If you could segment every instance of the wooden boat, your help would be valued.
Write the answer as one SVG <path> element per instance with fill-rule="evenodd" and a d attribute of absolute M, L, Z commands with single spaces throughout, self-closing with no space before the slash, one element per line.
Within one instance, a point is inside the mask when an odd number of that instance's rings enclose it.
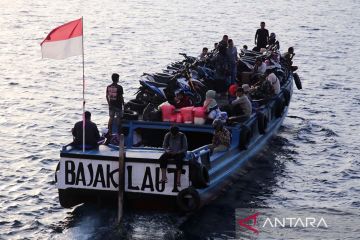
<path fill-rule="evenodd" d="M 125 206 L 131 208 L 144 209 L 194 211 L 206 204 L 218 196 L 223 188 L 233 182 L 242 166 L 256 156 L 258 152 L 262 150 L 267 141 L 277 132 L 287 114 L 293 90 L 293 72 L 288 72 L 281 88 L 281 92 L 265 104 L 256 109 L 247 121 L 226 126 L 232 135 L 230 150 L 223 152 L 219 152 L 211 155 L 208 146 L 212 139 L 213 129 L 211 125 L 177 124 L 182 132 L 187 136 L 189 147 L 183 166 L 181 180 L 181 187 L 177 187 L 175 183 L 175 163 L 170 161 L 167 171 L 169 181 L 165 183 L 160 183 L 161 173 L 158 159 L 163 152 L 161 148 L 163 137 L 173 123 L 165 122 L 156 122 L 135 120 L 123 121 L 123 127 L 125 139 Z M 56 171 L 57 187 L 59 191 L 59 202 L 64 207 L 71 207 L 81 203 L 99 201 L 109 203 L 115 203 L 117 198 L 119 177 L 118 168 L 119 147 L 112 145 L 100 145 L 99 148 L 83 152 L 70 146 L 66 146 L 61 150 L 59 164 Z M 132 141 L 135 130 L 140 128 L 143 136 L 152 143 L 147 147 L 132 147 Z"/>

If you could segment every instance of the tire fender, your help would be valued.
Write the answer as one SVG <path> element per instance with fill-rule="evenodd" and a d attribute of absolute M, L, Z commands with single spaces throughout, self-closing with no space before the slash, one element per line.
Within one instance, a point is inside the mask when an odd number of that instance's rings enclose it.
<path fill-rule="evenodd" d="M 268 119 L 266 115 L 264 113 L 260 112 L 257 115 L 258 125 L 258 129 L 260 134 L 265 134 L 267 129 L 268 123 Z"/>
<path fill-rule="evenodd" d="M 245 125 L 241 127 L 239 141 L 239 148 L 242 150 L 248 149 L 247 148 L 250 142 L 252 135 L 251 129 L 247 126 Z"/>
<path fill-rule="evenodd" d="M 180 191 L 177 196 L 177 204 L 180 210 L 184 212 L 192 212 L 200 208 L 200 197 L 198 193 L 194 188 L 190 187 L 188 188 L 186 188 Z"/>
<path fill-rule="evenodd" d="M 283 97 L 278 97 L 275 101 L 274 110 L 274 114 L 276 118 L 282 117 L 283 113 L 285 106 L 285 101 Z"/>
<path fill-rule="evenodd" d="M 289 90 L 285 89 L 283 90 L 283 94 L 285 102 L 285 106 L 289 106 L 291 96 Z"/>
<path fill-rule="evenodd" d="M 195 161 L 197 160 L 193 159 L 190 163 L 190 180 L 192 184 L 193 187 L 198 188 L 205 188 L 209 185 L 210 177 L 209 179 L 209 174 L 207 168 L 202 164 Z"/>
<path fill-rule="evenodd" d="M 293 76 L 295 84 L 298 90 L 301 90 L 302 89 L 302 85 L 299 75 L 297 73 L 293 73 Z"/>

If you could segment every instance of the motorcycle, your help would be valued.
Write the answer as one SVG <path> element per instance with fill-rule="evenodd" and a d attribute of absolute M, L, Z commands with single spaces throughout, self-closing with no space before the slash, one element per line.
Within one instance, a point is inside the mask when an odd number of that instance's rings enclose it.
<path fill-rule="evenodd" d="M 139 80 L 141 86 L 136 94 L 136 99 L 140 101 L 153 103 L 154 104 L 160 104 L 163 102 L 167 101 L 171 104 L 174 104 L 175 92 L 182 91 L 185 95 L 190 97 L 195 106 L 201 106 L 205 98 L 205 94 L 207 89 L 205 85 L 200 81 L 192 78 L 190 71 L 187 67 L 184 72 L 178 74 L 172 77 L 167 84 L 162 83 L 153 81 L 145 80 Z"/>

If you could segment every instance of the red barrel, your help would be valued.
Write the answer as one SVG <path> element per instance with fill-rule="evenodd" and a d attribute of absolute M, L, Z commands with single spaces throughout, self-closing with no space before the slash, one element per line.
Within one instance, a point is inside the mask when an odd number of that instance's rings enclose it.
<path fill-rule="evenodd" d="M 165 104 L 161 106 L 162 116 L 162 121 L 171 121 L 173 118 L 175 107 L 173 105 L 167 104 Z"/>
<path fill-rule="evenodd" d="M 193 123 L 193 111 L 194 107 L 183 107 L 185 108 L 181 108 L 180 110 L 183 120 L 183 122 L 189 124 Z"/>

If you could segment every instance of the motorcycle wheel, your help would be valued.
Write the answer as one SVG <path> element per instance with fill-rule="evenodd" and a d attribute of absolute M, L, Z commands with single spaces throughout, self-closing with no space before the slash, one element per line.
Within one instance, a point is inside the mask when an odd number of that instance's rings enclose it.
<path fill-rule="evenodd" d="M 191 101 L 193 102 L 194 106 L 202 106 L 205 99 L 200 93 L 194 93 L 194 96 L 191 96 Z"/>
<path fill-rule="evenodd" d="M 136 95 L 136 100 L 143 102 L 148 102 L 149 98 L 149 97 L 148 93 L 141 91 Z"/>

